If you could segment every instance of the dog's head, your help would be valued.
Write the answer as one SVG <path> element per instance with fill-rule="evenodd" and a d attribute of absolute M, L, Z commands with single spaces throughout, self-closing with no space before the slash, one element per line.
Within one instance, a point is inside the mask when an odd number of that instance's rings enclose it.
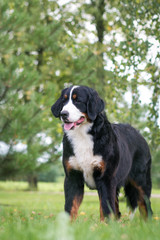
<path fill-rule="evenodd" d="M 104 101 L 101 99 L 96 91 L 88 87 L 82 86 L 73 86 L 63 90 L 60 97 L 56 102 L 51 108 L 52 113 L 55 117 L 59 117 L 64 123 L 64 129 L 67 131 L 76 128 L 76 127 L 86 123 L 87 121 L 92 122 L 96 119 L 97 115 L 103 111 L 104 109 Z"/>

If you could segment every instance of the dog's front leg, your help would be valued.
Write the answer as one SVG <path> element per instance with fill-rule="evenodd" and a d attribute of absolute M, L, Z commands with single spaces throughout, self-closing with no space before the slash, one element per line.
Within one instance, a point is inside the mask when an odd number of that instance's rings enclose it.
<path fill-rule="evenodd" d="M 107 182 L 101 179 L 102 180 L 96 180 L 96 184 L 98 192 L 100 203 L 100 217 L 101 221 L 104 221 L 105 217 L 109 218 L 112 213 L 115 214 L 116 210 L 115 209 L 115 204 L 116 190 L 116 186 L 112 183 L 115 181 L 110 181 L 108 180 Z"/>
<path fill-rule="evenodd" d="M 69 174 L 70 175 L 66 176 L 64 184 L 65 198 L 65 211 L 69 213 L 71 217 L 71 220 L 76 219 L 78 212 L 79 207 L 83 199 L 84 189 L 84 183 L 83 176 L 81 172 L 72 170 Z"/>

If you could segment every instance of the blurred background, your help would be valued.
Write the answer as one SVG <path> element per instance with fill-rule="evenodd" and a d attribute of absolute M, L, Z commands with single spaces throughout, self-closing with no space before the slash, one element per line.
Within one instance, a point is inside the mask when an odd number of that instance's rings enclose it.
<path fill-rule="evenodd" d="M 0 0 L 0 7 L 0 180 L 27 181 L 29 189 L 37 189 L 39 181 L 53 182 L 63 175 L 61 160 L 62 150 L 62 130 L 60 121 L 52 116 L 50 108 L 59 96 L 62 89 L 73 84 L 80 85 L 87 85 L 97 90 L 99 94 L 106 102 L 106 112 L 110 121 L 128 123 L 139 129 L 149 144 L 153 158 L 152 175 L 154 187 L 160 187 L 160 97 L 160 10 L 160 2 L 156 0 L 122 0 L 55 0 Z"/>

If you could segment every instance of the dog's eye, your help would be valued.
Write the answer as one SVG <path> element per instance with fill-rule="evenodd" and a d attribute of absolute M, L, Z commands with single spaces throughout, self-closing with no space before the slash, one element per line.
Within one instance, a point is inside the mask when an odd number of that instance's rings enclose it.
<path fill-rule="evenodd" d="M 75 103 L 79 103 L 80 101 L 76 94 L 73 94 L 72 98 Z"/>

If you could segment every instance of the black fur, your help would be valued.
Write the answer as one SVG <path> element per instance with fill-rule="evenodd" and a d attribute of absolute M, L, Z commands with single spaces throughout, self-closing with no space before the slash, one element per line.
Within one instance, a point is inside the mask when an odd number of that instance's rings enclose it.
<path fill-rule="evenodd" d="M 104 103 L 95 90 L 82 86 L 76 89 L 75 92 L 78 96 L 76 101 L 73 101 L 74 104 L 81 112 L 86 114 L 88 121 L 94 124 L 88 133 L 93 137 L 93 155 L 102 156 L 104 163 L 104 167 L 100 168 L 96 166 L 93 172 L 93 176 L 99 196 L 100 201 L 101 217 L 102 220 L 112 212 L 118 217 L 120 216 L 118 201 L 119 189 L 123 185 L 127 199 L 128 204 L 133 211 L 138 205 L 143 216 L 148 216 L 152 213 L 150 201 L 151 189 L 152 186 L 151 181 L 151 176 L 150 172 L 151 168 L 151 157 L 148 145 L 140 133 L 128 124 L 111 124 L 108 120 L 104 111 Z M 84 189 L 84 183 L 83 172 L 72 169 L 69 165 L 68 162 L 70 156 L 74 156 L 74 150 L 72 144 L 64 132 L 63 147 L 63 162 L 66 176 L 65 181 L 65 210 L 70 213 L 72 217 L 76 217 L 78 209 L 83 197 Z M 61 110 L 68 100 L 64 98 L 64 94 L 68 96 L 72 88 L 63 89 L 61 96 L 52 107 L 52 112 L 55 117 L 60 117 Z"/>

